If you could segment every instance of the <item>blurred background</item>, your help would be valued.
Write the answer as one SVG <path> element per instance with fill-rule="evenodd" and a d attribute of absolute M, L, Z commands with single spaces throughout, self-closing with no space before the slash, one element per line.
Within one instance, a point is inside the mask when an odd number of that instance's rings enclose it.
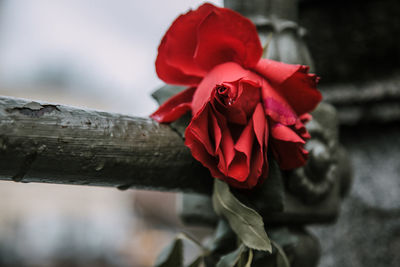
<path fill-rule="evenodd" d="M 154 67 L 158 44 L 165 32 L 177 15 L 201 4 L 200 0 L 139 1 L 123 0 L 60 0 L 56 1 L 48 0 L 25 1 L 21 0 L 0 0 L 0 95 L 19 97 L 140 116 L 147 116 L 158 107 L 149 94 L 163 83 L 157 78 Z M 19 184 L 0 181 L 0 266 L 152 266 L 156 256 L 163 247 L 173 239 L 175 230 L 180 224 L 175 213 L 175 195 L 171 193 L 161 193 L 138 191 L 119 191 L 114 188 L 87 187 L 38 184 Z M 164 204 L 162 209 L 154 210 L 154 200 Z M 208 1 L 221 5 L 222 1 Z"/>
<path fill-rule="evenodd" d="M 342 202 L 342 211 L 336 224 L 325 226 L 314 226 L 309 229 L 320 239 L 322 255 L 319 267 L 331 267 L 400 266 L 400 80 L 400 2 L 396 0 L 355 0 L 349 1 L 299 0 L 299 22 L 307 31 L 305 38 L 315 62 L 316 71 L 322 77 L 320 88 L 326 101 L 336 106 L 339 114 L 341 141 L 348 151 L 354 167 L 354 182 L 349 194 Z M 151 92 L 163 84 L 155 75 L 154 64 L 158 45 L 164 33 L 177 15 L 201 4 L 201 0 L 152 0 L 142 1 L 120 0 L 38 0 L 34 1 L 12 0 L 0 0 L 0 95 L 12 96 L 147 117 L 157 106 L 150 96 Z M 175 213 L 175 194 L 106 188 L 37 184 L 18 184 L 0 181 L 0 266 L 151 266 L 157 254 L 183 228 Z M 197 228 L 195 233 L 200 237 L 205 236 L 209 230 Z M 222 0 L 209 2 L 222 6 Z"/>

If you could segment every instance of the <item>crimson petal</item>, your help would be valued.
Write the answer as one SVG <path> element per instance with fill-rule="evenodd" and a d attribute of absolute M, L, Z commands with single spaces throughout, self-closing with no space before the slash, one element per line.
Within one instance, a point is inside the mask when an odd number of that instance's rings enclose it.
<path fill-rule="evenodd" d="M 204 19 L 206 17 L 217 7 L 207 3 L 200 6 L 196 11 L 190 11 L 185 14 L 178 17 L 172 24 L 164 36 L 158 48 L 158 55 L 156 61 L 156 71 L 160 79 L 170 84 L 187 85 L 192 86 L 197 85 L 201 80 L 205 73 L 205 71 L 194 62 L 193 59 L 197 43 L 197 28 Z"/>
<path fill-rule="evenodd" d="M 312 111 L 321 100 L 323 95 L 315 88 L 319 79 L 316 75 L 308 74 L 308 67 L 300 65 L 293 65 L 266 59 L 262 59 L 256 64 L 258 65 L 253 69 L 268 80 L 279 93 L 283 97 L 287 100 L 288 103 L 298 115 L 300 115 Z"/>
<path fill-rule="evenodd" d="M 185 134 L 185 140 L 188 141 L 192 139 L 196 139 L 200 143 L 202 144 L 209 155 L 214 156 L 215 154 L 215 144 L 214 140 L 211 140 L 209 133 L 214 131 L 211 129 L 209 129 L 210 126 L 213 127 L 213 123 L 209 126 L 209 120 L 211 109 L 211 105 L 207 103 L 202 110 L 195 115 L 186 129 Z"/>
<path fill-rule="evenodd" d="M 197 63 L 205 69 L 208 70 L 219 64 L 230 61 L 237 62 L 246 68 L 250 68 L 256 65 L 262 54 L 262 48 L 255 25 L 248 19 L 236 12 L 225 8 L 219 8 L 211 11 L 198 28 L 198 34 L 197 38 L 198 42 L 194 58 Z"/>
<path fill-rule="evenodd" d="M 286 125 L 291 125 L 295 124 L 298 118 L 295 112 L 283 96 L 277 92 L 277 90 L 268 82 L 264 80 L 262 84 L 262 90 L 261 90 L 265 112 L 266 114 L 276 122 Z"/>
<path fill-rule="evenodd" d="M 253 125 L 253 121 L 250 119 L 248 124 L 243 130 L 239 138 L 234 146 L 235 152 L 235 156 L 232 162 L 229 167 L 228 172 L 228 176 L 233 178 L 241 182 L 245 181 L 248 176 L 250 172 L 250 163 L 253 145 L 254 139 Z"/>
<path fill-rule="evenodd" d="M 191 104 L 194 92 L 197 88 L 191 87 L 175 95 L 169 99 L 158 108 L 154 113 L 149 116 L 160 123 L 166 123 L 171 122 L 176 120 L 187 112 L 191 110 Z"/>
<path fill-rule="evenodd" d="M 216 85 L 225 83 L 230 82 L 235 82 L 243 79 L 251 81 L 255 84 L 261 84 L 263 79 L 256 74 L 250 71 L 245 69 L 237 63 L 232 62 L 228 62 L 217 66 L 210 71 L 204 78 L 199 85 L 193 97 L 192 108 L 192 115 L 196 114 L 209 100 Z"/>
<path fill-rule="evenodd" d="M 278 123 L 271 126 L 271 141 L 272 151 L 281 169 L 286 170 L 297 168 L 302 166 L 305 164 L 308 157 L 308 152 L 303 148 L 305 141 L 299 136 L 290 128 L 284 125 Z"/>

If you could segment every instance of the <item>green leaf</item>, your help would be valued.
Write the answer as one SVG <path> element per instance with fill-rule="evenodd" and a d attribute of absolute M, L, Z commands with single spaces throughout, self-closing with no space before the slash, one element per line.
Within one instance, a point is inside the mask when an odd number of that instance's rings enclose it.
<path fill-rule="evenodd" d="M 213 206 L 216 213 L 225 218 L 229 223 L 232 229 L 238 236 L 243 243 L 248 247 L 256 250 L 267 251 L 271 252 L 272 250 L 271 244 L 264 228 L 264 224 L 261 216 L 254 210 L 244 205 L 230 192 L 229 187 L 226 183 L 218 179 L 215 179 L 214 184 L 214 191 L 212 197 Z"/>
<path fill-rule="evenodd" d="M 286 255 L 286 254 L 280 245 L 273 241 L 271 241 L 273 245 L 277 250 L 277 256 L 276 263 L 277 267 L 290 267 L 290 263 Z"/>
<path fill-rule="evenodd" d="M 162 104 L 171 97 L 186 89 L 186 87 L 169 85 L 165 85 L 163 86 L 152 93 L 152 97 L 157 101 L 160 106 Z"/>
<path fill-rule="evenodd" d="M 216 267 L 234 267 L 235 265 L 239 260 L 242 255 L 245 251 L 245 246 L 242 244 L 235 250 L 230 253 L 223 256 L 218 262 Z"/>
<path fill-rule="evenodd" d="M 203 255 L 201 255 L 197 257 L 192 263 L 187 266 L 189 267 L 199 267 L 203 260 Z"/>
<path fill-rule="evenodd" d="M 162 250 L 162 251 L 157 258 L 154 267 L 182 267 L 183 265 L 183 243 L 181 237 L 177 237 L 172 243 Z"/>

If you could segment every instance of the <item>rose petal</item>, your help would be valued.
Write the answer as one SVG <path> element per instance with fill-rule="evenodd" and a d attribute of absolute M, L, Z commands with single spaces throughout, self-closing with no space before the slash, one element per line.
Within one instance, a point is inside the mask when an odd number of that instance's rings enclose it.
<path fill-rule="evenodd" d="M 197 76 L 187 75 L 180 70 L 168 64 L 167 62 L 165 49 L 167 37 L 165 36 L 162 41 L 159 47 L 158 54 L 155 64 L 156 66 L 156 71 L 159 78 L 165 82 L 169 84 L 180 85 L 195 86 L 200 83 L 202 78 Z"/>
<path fill-rule="evenodd" d="M 220 145 L 220 149 L 222 152 L 224 156 L 224 163 L 219 165 L 220 167 L 220 171 L 226 175 L 228 175 L 228 167 L 231 163 L 233 160 L 235 156 L 234 143 L 228 124 L 226 118 L 216 110 L 214 108 L 213 110 L 213 114 L 215 117 L 221 130 L 222 136 Z M 222 166 L 224 166 L 223 170 Z"/>
<path fill-rule="evenodd" d="M 209 155 L 214 156 L 215 154 L 215 145 L 214 140 L 211 139 L 209 134 L 211 130 L 213 133 L 213 130 L 209 128 L 209 120 L 211 109 L 210 104 L 206 104 L 203 109 L 194 116 L 185 131 L 185 140 L 195 139 L 204 146 L 206 150 Z M 214 127 L 213 123 L 211 123 L 211 127 Z"/>
<path fill-rule="evenodd" d="M 197 28 L 204 19 L 213 10 L 218 8 L 210 4 L 206 3 L 201 6 L 196 11 L 190 11 L 185 14 L 178 17 L 172 24 L 164 36 L 158 48 L 158 55 L 156 61 L 156 70 L 159 77 L 167 83 L 193 86 L 198 84 L 205 73 L 205 71 L 195 63 L 193 59 L 197 43 Z"/>
<path fill-rule="evenodd" d="M 279 88 L 281 92 L 296 112 L 299 115 L 310 112 L 315 109 L 315 108 L 322 99 L 322 95 L 316 88 L 319 79 L 316 75 L 308 74 L 308 67 L 302 66 L 301 65 L 301 69 L 292 76 Z M 304 72 L 301 70 L 307 70 Z"/>
<path fill-rule="evenodd" d="M 271 139 L 272 151 L 281 169 L 286 170 L 297 168 L 302 166 L 305 164 L 308 157 L 308 152 L 303 148 L 305 141 L 300 137 L 291 129 L 284 125 L 278 123 L 271 126 Z"/>
<path fill-rule="evenodd" d="M 185 139 L 185 145 L 190 149 L 193 157 L 202 164 L 202 165 L 210 170 L 212 176 L 216 178 L 220 178 L 221 179 L 225 177 L 219 170 L 217 167 L 217 158 L 207 153 L 207 152 L 204 146 L 195 138 L 191 138 L 190 133 L 188 133 L 187 137 L 190 137 Z"/>
<path fill-rule="evenodd" d="M 222 138 L 222 132 L 219 124 L 216 118 L 216 117 L 211 114 L 209 114 L 209 118 L 212 129 L 213 130 L 209 132 L 214 135 L 211 137 L 214 139 L 215 149 L 214 154 L 216 155 L 219 150 L 220 150 L 220 146 Z"/>
<path fill-rule="evenodd" d="M 252 158 L 250 170 L 250 173 L 246 181 L 246 184 L 247 188 L 252 188 L 256 185 L 260 183 L 267 177 L 268 171 L 268 162 L 265 160 L 263 154 L 265 153 L 261 147 L 257 147 L 254 151 Z"/>
<path fill-rule="evenodd" d="M 295 124 L 297 120 L 297 116 L 296 114 L 288 103 L 285 98 L 284 98 L 277 92 L 276 88 L 266 81 L 263 81 L 262 86 L 262 95 L 265 113 L 275 121 L 285 125 L 291 125 Z"/>
<path fill-rule="evenodd" d="M 298 119 L 294 127 L 297 133 L 298 134 L 305 140 L 307 140 L 311 138 L 311 137 L 304 124 L 304 123 L 308 122 L 308 120 L 311 116 L 310 114 L 310 117 L 306 116 L 303 116 Z M 305 114 L 309 115 L 308 113 Z"/>
<path fill-rule="evenodd" d="M 243 153 L 239 151 L 236 151 L 235 156 L 228 169 L 228 171 L 227 176 L 235 180 L 240 182 L 244 182 L 246 179 L 249 173 L 249 166 L 247 165 L 248 159 L 248 157 Z"/>
<path fill-rule="evenodd" d="M 271 135 L 274 139 L 287 142 L 292 142 L 296 143 L 305 144 L 305 141 L 296 134 L 293 130 L 286 126 L 279 123 L 276 123 L 272 125 L 271 130 Z"/>
<path fill-rule="evenodd" d="M 266 120 L 264 112 L 261 103 L 256 107 L 256 108 L 252 118 L 253 122 L 253 128 L 256 138 L 258 145 L 252 145 L 255 147 L 251 158 L 251 162 L 250 173 L 246 181 L 247 188 L 252 188 L 257 184 L 261 182 L 267 177 L 268 171 L 268 163 L 266 159 L 267 149 L 267 143 L 269 142 L 264 143 L 265 134 L 268 135 L 268 127 L 266 127 Z"/>
<path fill-rule="evenodd" d="M 204 166 L 209 169 L 213 177 L 223 179 L 226 175 L 220 171 L 221 169 L 226 171 L 227 168 L 225 162 L 225 158 L 221 150 L 219 143 L 222 137 L 219 125 L 216 121 L 212 119 L 211 105 L 207 104 L 192 120 L 185 132 L 185 145 L 191 150 L 192 156 Z M 217 145 L 214 146 L 219 148 L 213 148 L 212 138 L 216 140 Z M 211 131 L 213 136 L 208 136 Z M 211 116 L 211 122 L 207 121 Z M 210 132 L 208 129 L 213 128 Z M 232 150 L 233 148 L 233 140 L 232 142 Z M 217 149 L 217 152 L 213 151 Z"/>
<path fill-rule="evenodd" d="M 265 122 L 266 123 L 264 135 L 264 156 L 266 163 L 267 161 L 267 157 L 268 147 L 270 134 L 269 127 L 270 123 L 267 119 Z"/>
<path fill-rule="evenodd" d="M 248 124 L 248 120 L 253 113 L 256 106 L 260 103 L 261 99 L 260 94 L 260 86 L 252 81 L 242 79 L 238 81 L 233 83 L 222 83 L 230 88 L 228 89 L 236 92 L 236 96 L 233 102 L 228 105 L 222 104 L 215 98 L 214 106 L 227 118 L 228 122 L 246 126 Z M 216 98 L 218 97 L 216 93 Z"/>
<path fill-rule="evenodd" d="M 207 103 L 192 119 L 192 120 L 185 132 L 185 144 L 201 144 L 204 148 L 205 153 L 215 158 L 215 164 L 219 171 L 225 175 L 228 173 L 228 167 L 232 161 L 235 155 L 234 147 L 234 143 L 229 131 L 228 124 L 227 126 L 226 118 L 213 109 L 210 103 Z M 192 154 L 196 159 L 205 156 L 197 155 L 192 150 Z M 198 149 L 196 151 L 204 151 Z"/>
<path fill-rule="evenodd" d="M 321 100 L 322 98 L 320 92 L 315 89 L 319 78 L 316 75 L 308 74 L 308 67 L 300 65 L 295 65 L 287 64 L 266 59 L 262 59 L 257 64 L 257 66 L 253 69 L 268 80 L 274 88 L 287 102 L 298 115 L 300 115 L 312 111 Z"/>
<path fill-rule="evenodd" d="M 250 172 L 250 165 L 251 155 L 253 147 L 254 137 L 255 135 L 253 131 L 253 122 L 254 121 L 250 120 L 247 126 L 243 130 L 238 140 L 234 146 L 235 152 L 236 150 L 235 156 L 232 162 L 229 167 L 228 172 L 228 176 L 242 182 L 246 179 Z"/>
<path fill-rule="evenodd" d="M 236 12 L 229 9 L 222 8 L 218 8 L 211 11 L 207 17 L 202 22 L 198 29 L 198 35 L 197 37 L 198 43 L 194 58 L 196 62 L 206 70 L 210 70 L 217 65 L 226 62 L 233 61 L 238 63 L 246 68 L 250 68 L 256 65 L 262 54 L 262 48 L 255 25 L 248 19 Z"/>
<path fill-rule="evenodd" d="M 261 103 L 259 103 L 256 107 L 253 114 L 252 118 L 253 122 L 253 126 L 256 137 L 259 144 L 262 148 L 264 142 L 264 138 L 266 123 L 265 112 L 264 114 L 263 108 Z"/>
<path fill-rule="evenodd" d="M 265 78 L 274 85 L 279 85 L 283 83 L 302 67 L 299 65 L 288 64 L 272 60 L 266 59 L 260 59 L 257 64 L 254 68 L 255 71 Z"/>
<path fill-rule="evenodd" d="M 197 88 L 191 87 L 175 95 L 169 99 L 158 108 L 154 113 L 149 116 L 160 123 L 166 123 L 171 122 L 176 120 L 190 110 L 191 110 L 191 104 L 194 92 Z"/>
<path fill-rule="evenodd" d="M 243 125 L 247 125 L 247 115 L 244 110 L 237 106 L 235 101 L 233 104 L 229 101 L 234 101 L 241 97 L 243 90 L 241 86 L 239 86 L 239 81 L 237 81 L 228 83 L 224 82 L 221 86 L 227 88 L 223 94 L 218 93 L 217 90 L 218 85 L 211 94 L 211 101 L 215 109 L 221 112 L 227 118 L 228 122 Z M 230 103 L 224 103 L 228 101 Z"/>
<path fill-rule="evenodd" d="M 299 118 L 302 123 L 305 124 L 312 120 L 312 115 L 308 113 L 304 113 L 306 114 L 301 115 Z"/>
<path fill-rule="evenodd" d="M 255 148 L 253 155 L 252 153 L 251 162 L 250 173 L 247 178 L 243 181 L 241 182 L 231 177 L 224 177 L 223 179 L 231 185 L 238 188 L 249 189 L 253 188 L 255 186 L 260 183 L 267 178 L 268 172 L 268 162 L 264 159 L 263 155 L 264 151 L 261 150 L 263 149 Z"/>
<path fill-rule="evenodd" d="M 262 78 L 252 72 L 245 69 L 241 66 L 236 63 L 232 62 L 228 62 L 217 66 L 210 71 L 204 78 L 199 85 L 193 97 L 192 106 L 192 114 L 196 114 L 210 99 L 212 93 L 216 85 L 219 85 L 224 83 L 233 82 L 239 81 L 241 79 L 250 80 L 256 83 L 261 84 Z"/>

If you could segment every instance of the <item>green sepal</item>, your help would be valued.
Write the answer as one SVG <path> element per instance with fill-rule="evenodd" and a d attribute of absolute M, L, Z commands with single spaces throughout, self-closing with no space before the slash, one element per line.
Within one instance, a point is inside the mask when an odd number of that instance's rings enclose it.
<path fill-rule="evenodd" d="M 186 89 L 186 87 L 169 85 L 165 85 L 153 92 L 151 96 L 156 100 L 159 105 L 163 104 L 164 102 L 173 96 L 181 92 Z"/>
<path fill-rule="evenodd" d="M 271 243 L 265 230 L 262 218 L 256 211 L 248 207 L 242 203 L 230 192 L 229 187 L 226 183 L 218 179 L 215 179 L 214 184 L 214 189 L 212 197 L 213 206 L 216 213 L 226 219 L 234 232 L 235 232 L 244 245 L 252 249 L 271 252 L 272 250 Z"/>

